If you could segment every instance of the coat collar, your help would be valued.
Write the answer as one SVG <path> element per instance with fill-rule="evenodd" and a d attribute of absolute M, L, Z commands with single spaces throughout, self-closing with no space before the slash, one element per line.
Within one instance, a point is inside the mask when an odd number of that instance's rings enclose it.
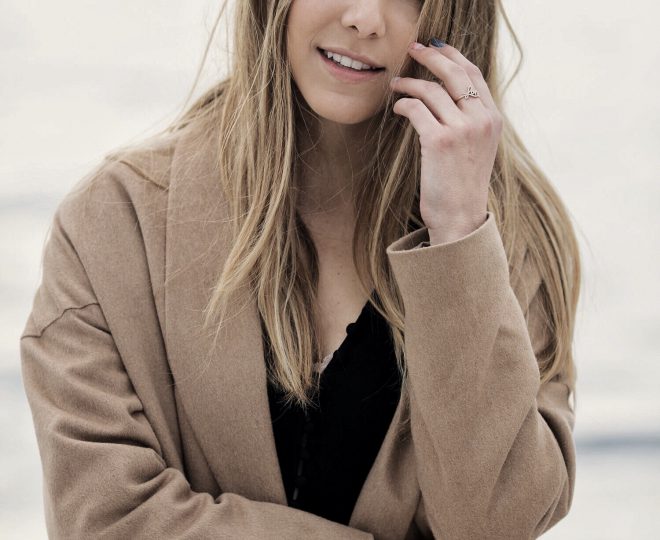
<path fill-rule="evenodd" d="M 287 505 L 286 497 L 273 434 L 267 391 L 267 380 L 261 331 L 256 303 L 245 292 L 230 304 L 227 326 L 214 345 L 212 337 L 201 332 L 204 309 L 229 249 L 229 229 L 227 207 L 221 202 L 223 194 L 214 174 L 216 137 L 189 129 L 176 143 L 171 162 L 166 236 L 165 323 L 167 352 L 179 399 L 212 471 L 223 492 L 234 492 L 251 499 Z M 403 410 L 401 400 L 376 460 L 365 482 L 349 525 L 375 531 L 390 523 L 383 536 L 391 537 L 391 523 L 401 523 L 403 536 L 417 506 L 418 490 L 416 479 L 408 473 L 414 469 L 411 445 L 398 447 L 396 432 Z"/>

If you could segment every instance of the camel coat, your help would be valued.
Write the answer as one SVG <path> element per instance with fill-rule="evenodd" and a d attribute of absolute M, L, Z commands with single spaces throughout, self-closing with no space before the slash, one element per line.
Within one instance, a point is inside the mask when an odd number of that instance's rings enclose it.
<path fill-rule="evenodd" d="M 451 243 L 419 247 L 429 236 L 425 227 L 401 237 L 387 247 L 387 256 L 404 301 L 410 393 L 402 394 L 394 418 L 359 496 L 348 526 L 287 506 L 270 419 L 260 325 L 254 301 L 232 303 L 229 326 L 216 343 L 200 329 L 204 308 L 228 250 L 228 222 L 221 191 L 213 175 L 214 147 L 192 127 L 108 156 L 70 191 L 56 209 L 43 255 L 43 275 L 20 341 L 22 373 L 42 461 L 45 518 L 50 538 L 173 539 L 343 539 L 360 540 L 471 539 L 534 539 L 568 514 L 575 484 L 574 413 L 565 379 L 560 375 L 540 388 L 537 355 L 549 338 L 539 314 L 539 277 L 522 253 L 510 270 L 493 213 L 473 232 Z M 396 436 L 404 407 L 410 407 L 409 437 Z"/>

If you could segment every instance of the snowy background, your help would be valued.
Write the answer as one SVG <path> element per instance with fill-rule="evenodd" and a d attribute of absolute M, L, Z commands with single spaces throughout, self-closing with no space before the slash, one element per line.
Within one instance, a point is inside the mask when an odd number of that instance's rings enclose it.
<path fill-rule="evenodd" d="M 507 95 L 508 110 L 531 152 L 558 189 L 573 216 L 582 250 L 585 274 L 575 342 L 579 397 L 575 435 L 578 452 L 578 472 L 574 503 L 569 515 L 543 537 L 550 539 L 660 539 L 660 311 L 660 221 L 655 213 L 660 200 L 660 108 L 656 97 L 660 79 L 656 26 L 660 11 L 657 2 L 641 0 L 625 7 L 612 0 L 503 1 L 524 49 L 525 65 Z M 179 111 L 192 85 L 218 3 L 211 0 L 115 2 L 2 0 L 0 22 L 0 233 L 0 382 L 0 538 L 46 539 L 41 494 L 41 466 L 30 413 L 21 380 L 18 344 L 40 276 L 41 251 L 53 212 L 65 193 L 111 149 L 156 131 Z M 218 39 L 200 89 L 221 73 L 224 38 Z M 508 70 L 514 68 L 514 50 L 508 40 L 501 50 Z"/>

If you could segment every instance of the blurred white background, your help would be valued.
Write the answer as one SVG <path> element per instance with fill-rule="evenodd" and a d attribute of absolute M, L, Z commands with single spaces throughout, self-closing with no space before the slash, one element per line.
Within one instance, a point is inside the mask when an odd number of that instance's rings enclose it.
<path fill-rule="evenodd" d="M 571 513 L 543 537 L 550 539 L 660 539 L 660 306 L 660 222 L 655 205 L 660 203 L 660 111 L 656 93 L 660 79 L 656 24 L 660 17 L 658 3 L 647 0 L 626 4 L 609 0 L 503 1 L 525 52 L 523 69 L 507 93 L 507 109 L 532 153 L 559 190 L 573 217 L 582 250 L 585 275 L 575 345 L 578 368 L 578 405 L 575 435 L 578 452 L 577 484 Z M 70 188 L 110 150 L 165 126 L 181 108 L 193 81 L 219 3 L 212 0 L 115 2 L 2 0 L 0 23 L 0 233 L 3 264 L 0 268 L 0 522 L 0 538 L 46 538 L 41 495 L 41 464 L 20 372 L 19 339 L 40 279 L 41 252 L 55 207 Z M 220 36 L 197 94 L 220 72 L 224 39 Z M 502 54 L 510 74 L 517 56 L 505 32 Z"/>

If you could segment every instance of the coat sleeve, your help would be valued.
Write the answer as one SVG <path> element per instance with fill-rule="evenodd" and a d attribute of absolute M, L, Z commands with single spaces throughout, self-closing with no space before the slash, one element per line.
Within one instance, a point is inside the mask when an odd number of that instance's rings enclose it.
<path fill-rule="evenodd" d="M 468 235 L 448 243 L 419 248 L 426 229 L 419 229 L 395 241 L 386 249 L 405 307 L 405 351 L 409 377 L 411 433 L 416 456 L 418 479 L 429 525 L 436 539 L 526 539 L 538 537 L 568 513 L 572 501 L 575 479 L 574 412 L 569 403 L 569 387 L 563 373 L 541 386 L 537 356 L 550 336 L 542 323 L 538 274 L 528 271 L 521 279 L 530 293 L 521 305 L 511 287 L 507 259 L 493 213 L 488 212 L 485 222 Z"/>
<path fill-rule="evenodd" d="M 310 539 L 345 538 L 357 540 L 373 539 L 373 535 L 288 506 L 249 499 L 236 493 L 225 492 L 214 498 L 210 493 L 193 491 L 185 475 L 179 470 L 168 465 L 161 454 L 158 440 L 124 366 L 100 304 L 96 300 L 75 248 L 56 218 L 44 252 L 42 281 L 36 293 L 32 309 L 20 341 L 21 366 L 25 390 L 31 410 L 43 469 L 43 497 L 47 530 L 51 539 L 109 538 L 207 539 L 216 538 L 265 539 L 272 538 Z"/>

